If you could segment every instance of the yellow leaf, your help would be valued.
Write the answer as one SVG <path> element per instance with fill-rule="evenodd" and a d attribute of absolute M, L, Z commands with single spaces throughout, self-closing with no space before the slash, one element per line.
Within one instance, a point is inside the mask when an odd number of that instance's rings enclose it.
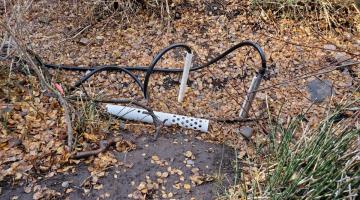
<path fill-rule="evenodd" d="M 97 135 L 89 133 L 84 133 L 84 137 L 87 141 L 88 140 L 92 142 L 96 142 L 98 139 Z"/>

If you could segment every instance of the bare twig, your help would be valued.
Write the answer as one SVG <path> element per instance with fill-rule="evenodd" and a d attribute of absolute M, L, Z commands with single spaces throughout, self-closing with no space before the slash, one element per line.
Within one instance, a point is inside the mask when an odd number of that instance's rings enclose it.
<path fill-rule="evenodd" d="M 245 118 L 235 117 L 237 118 L 211 118 L 209 119 L 217 122 L 233 123 L 237 123 L 241 122 L 239 123 L 253 122 L 265 120 L 268 118 L 247 118 L 243 119 Z"/>
<path fill-rule="evenodd" d="M 73 138 L 73 136 L 72 123 L 70 115 L 70 111 L 69 106 L 65 98 L 55 89 L 47 82 L 41 70 L 41 66 L 38 66 L 26 49 L 26 48 L 22 41 L 15 36 L 15 34 L 8 25 L 0 21 L 0 26 L 3 27 L 10 36 L 16 45 L 18 52 L 25 56 L 26 61 L 28 62 L 30 68 L 34 71 L 40 82 L 41 86 L 54 94 L 59 101 L 64 110 L 65 122 L 67 126 L 67 144 L 70 150 L 72 149 L 74 136 Z"/>
<path fill-rule="evenodd" d="M 111 146 L 115 144 L 117 144 L 115 143 L 121 140 L 117 138 L 112 138 L 114 139 L 105 140 L 101 140 L 99 143 L 99 148 L 95 150 L 79 152 L 72 156 L 73 159 L 77 159 L 86 158 L 91 156 L 96 155 L 100 153 L 105 151 L 106 150 Z"/>

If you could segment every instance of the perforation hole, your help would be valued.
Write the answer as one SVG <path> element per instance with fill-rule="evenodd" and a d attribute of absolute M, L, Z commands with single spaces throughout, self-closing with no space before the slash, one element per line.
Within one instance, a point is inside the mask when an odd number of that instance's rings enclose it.
<path fill-rule="evenodd" d="M 203 128 L 202 123 L 206 122 L 203 120 L 192 118 L 184 116 L 171 115 L 170 121 L 172 122 L 170 123 L 176 124 L 185 128 L 188 128 L 196 130 L 201 130 Z"/>

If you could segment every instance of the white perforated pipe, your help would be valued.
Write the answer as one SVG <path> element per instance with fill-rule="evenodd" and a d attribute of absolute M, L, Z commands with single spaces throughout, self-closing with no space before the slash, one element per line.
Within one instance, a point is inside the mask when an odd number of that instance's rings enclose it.
<path fill-rule="evenodd" d="M 197 130 L 204 132 L 208 132 L 209 120 L 179 115 L 161 112 L 153 112 L 159 119 L 159 120 L 163 121 L 166 126 L 177 125 L 186 128 Z M 108 113 L 115 115 L 124 119 L 144 122 L 147 123 L 153 123 L 153 118 L 148 114 L 144 114 L 148 112 L 143 109 L 136 108 L 117 105 L 107 104 L 106 107 Z"/>
<path fill-rule="evenodd" d="M 186 90 L 188 77 L 189 73 L 192 63 L 193 54 L 189 53 L 187 53 L 185 59 L 183 72 L 180 86 L 178 98 L 178 102 L 182 102 L 184 98 Z"/>

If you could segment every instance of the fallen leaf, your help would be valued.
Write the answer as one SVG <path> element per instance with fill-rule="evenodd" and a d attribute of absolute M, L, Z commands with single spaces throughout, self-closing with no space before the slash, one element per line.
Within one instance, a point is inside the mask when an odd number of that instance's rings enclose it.
<path fill-rule="evenodd" d="M 185 191 L 186 190 L 190 190 L 191 188 L 190 184 L 185 183 L 184 186 Z"/>

